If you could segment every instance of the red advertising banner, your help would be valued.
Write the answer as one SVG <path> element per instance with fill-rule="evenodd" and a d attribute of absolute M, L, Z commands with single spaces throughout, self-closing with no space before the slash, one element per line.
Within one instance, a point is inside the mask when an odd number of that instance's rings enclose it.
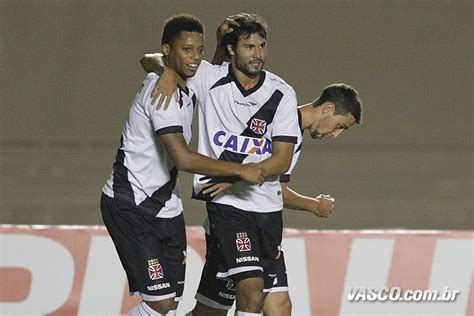
<path fill-rule="evenodd" d="M 455 231 L 412 231 L 408 230 L 352 231 L 310 231 L 286 229 L 284 233 L 283 248 L 287 262 L 290 292 L 293 304 L 293 315 L 380 315 L 439 314 L 474 315 L 474 233 Z M 105 314 L 110 315 L 125 314 L 140 299 L 129 297 L 126 277 L 107 231 L 101 226 L 54 226 L 0 225 L 0 315 L 21 314 L 77 315 Z M 187 227 L 188 252 L 185 292 L 178 310 L 180 316 L 194 307 L 194 297 L 204 260 L 205 246 L 203 229 L 199 227 Z"/>

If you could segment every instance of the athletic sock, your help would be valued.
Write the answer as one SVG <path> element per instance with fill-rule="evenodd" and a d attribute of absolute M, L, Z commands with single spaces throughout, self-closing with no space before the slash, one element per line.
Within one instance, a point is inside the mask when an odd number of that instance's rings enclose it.
<path fill-rule="evenodd" d="M 235 316 L 262 316 L 262 313 L 254 313 L 248 312 L 236 311 L 235 314 Z"/>
<path fill-rule="evenodd" d="M 128 312 L 128 316 L 164 316 L 166 315 L 157 312 L 150 307 L 143 301 L 142 301 L 134 307 Z"/>

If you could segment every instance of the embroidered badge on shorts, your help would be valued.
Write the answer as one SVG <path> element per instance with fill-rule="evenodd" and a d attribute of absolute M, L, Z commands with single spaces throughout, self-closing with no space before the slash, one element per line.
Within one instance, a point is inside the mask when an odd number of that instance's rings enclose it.
<path fill-rule="evenodd" d="M 164 276 L 163 270 L 161 264 L 160 265 L 158 259 L 151 259 L 149 260 L 148 261 L 148 270 L 149 276 L 151 280 L 157 280 L 163 278 Z"/>
<path fill-rule="evenodd" d="M 251 244 L 250 240 L 247 236 L 247 233 L 245 232 L 240 232 L 236 234 L 236 243 L 237 249 L 240 253 L 241 252 L 251 251 Z"/>

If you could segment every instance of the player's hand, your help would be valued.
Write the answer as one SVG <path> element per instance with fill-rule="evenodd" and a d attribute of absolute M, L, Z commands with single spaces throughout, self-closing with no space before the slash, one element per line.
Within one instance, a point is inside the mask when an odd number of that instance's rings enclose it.
<path fill-rule="evenodd" d="M 233 30 L 233 26 L 239 26 L 239 23 L 234 20 L 237 15 L 235 15 L 227 18 L 220 24 L 216 31 L 216 39 L 218 44 L 221 45 L 221 42 L 224 36 L 225 35 L 232 32 Z"/>
<path fill-rule="evenodd" d="M 329 195 L 321 194 L 320 193 L 315 199 L 314 207 L 310 210 L 315 215 L 320 217 L 327 218 L 333 210 L 335 206 L 335 199 Z"/>
<path fill-rule="evenodd" d="M 248 163 L 246 164 L 242 164 L 241 166 L 240 173 L 240 177 L 242 180 L 250 182 L 250 183 L 262 185 L 264 181 L 264 171 L 261 165 L 254 163 Z"/>
<path fill-rule="evenodd" d="M 222 182 L 224 183 L 211 183 L 204 186 L 203 194 L 210 194 L 211 197 L 214 197 L 228 189 L 232 187 L 232 183 Z"/>
<path fill-rule="evenodd" d="M 177 102 L 179 102 L 179 93 L 176 84 L 176 79 L 174 73 L 171 71 L 167 71 L 165 67 L 165 69 L 156 84 L 152 92 L 150 97 L 152 98 L 152 104 L 155 104 L 157 101 L 156 110 L 159 110 L 163 105 L 163 110 L 166 111 L 172 98 L 174 93 Z"/>

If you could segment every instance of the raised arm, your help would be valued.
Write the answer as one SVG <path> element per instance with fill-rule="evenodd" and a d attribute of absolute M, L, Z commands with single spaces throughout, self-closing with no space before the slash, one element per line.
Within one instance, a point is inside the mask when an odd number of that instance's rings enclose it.
<path fill-rule="evenodd" d="M 170 133 L 159 136 L 167 152 L 177 168 L 182 171 L 207 175 L 212 177 L 233 176 L 237 176 L 246 181 L 256 184 L 263 184 L 263 168 L 257 164 L 252 163 L 246 164 L 241 164 L 215 160 L 200 154 L 189 149 L 183 136 L 181 133 Z"/>
<path fill-rule="evenodd" d="M 216 49 L 212 60 L 212 64 L 219 65 L 225 62 L 230 62 L 230 57 L 227 52 L 227 47 L 226 49 L 224 42 L 223 44 L 223 39 L 225 35 L 231 33 L 233 30 L 232 26 L 234 25 L 238 26 L 239 24 L 232 19 L 236 16 L 231 16 L 226 18 L 222 24 L 217 28 L 216 33 Z"/>

